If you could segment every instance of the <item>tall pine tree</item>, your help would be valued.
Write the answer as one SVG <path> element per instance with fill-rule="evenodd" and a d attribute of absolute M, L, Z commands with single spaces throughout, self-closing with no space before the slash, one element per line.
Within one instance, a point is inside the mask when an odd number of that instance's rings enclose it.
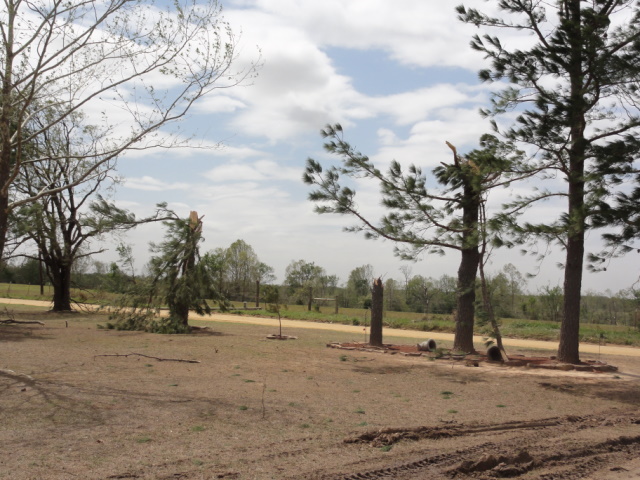
<path fill-rule="evenodd" d="M 598 210 L 616 191 L 620 184 L 632 171 L 640 149 L 637 138 L 640 133 L 640 8 L 635 0 L 558 0 L 554 2 L 535 2 L 528 0 L 500 0 L 497 7 L 505 14 L 498 18 L 463 6 L 456 7 L 461 21 L 480 27 L 488 33 L 473 37 L 471 47 L 484 53 L 492 65 L 478 74 L 483 81 L 505 83 L 504 87 L 494 96 L 492 106 L 485 114 L 493 116 L 512 110 L 518 113 L 515 123 L 502 132 L 508 140 L 529 146 L 529 169 L 547 179 L 560 177 L 565 181 L 557 188 L 542 188 L 510 205 L 512 213 L 521 213 L 537 201 L 557 197 L 566 199 L 565 211 L 554 221 L 518 222 L 518 215 L 504 217 L 519 242 L 543 240 L 559 243 L 566 253 L 564 268 L 564 302 L 558 360 L 575 363 L 579 361 L 579 331 L 581 288 L 585 256 L 585 234 L 589 229 L 602 224 L 592 222 Z M 528 48 L 510 47 L 490 33 L 507 30 L 528 35 Z"/>

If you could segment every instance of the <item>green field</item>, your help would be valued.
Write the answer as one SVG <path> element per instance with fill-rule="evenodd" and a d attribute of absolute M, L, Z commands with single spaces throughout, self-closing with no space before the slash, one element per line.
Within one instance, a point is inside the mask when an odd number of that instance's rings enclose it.
<path fill-rule="evenodd" d="M 338 314 L 334 314 L 334 307 L 330 305 L 321 307 L 317 310 L 308 311 L 306 306 L 292 304 L 281 311 L 283 318 L 328 323 L 336 323 L 352 325 L 369 325 L 369 310 L 349 308 L 340 308 Z M 395 328 L 425 331 L 454 332 L 454 322 L 451 315 L 422 314 L 409 312 L 397 312 L 389 311 L 384 313 L 384 326 Z M 624 326 L 582 323 L 580 333 L 580 342 L 599 343 L 640 346 L 640 329 Z M 504 337 L 557 341 L 559 336 L 560 323 L 540 320 L 510 319 L 501 319 L 501 332 Z M 0 297 L 49 301 L 51 300 L 51 287 L 45 287 L 44 295 L 40 295 L 40 286 L 0 283 Z M 97 291 L 73 289 L 72 296 L 76 301 L 105 305 L 115 300 L 118 295 Z M 275 314 L 262 309 L 254 310 L 244 310 L 242 302 L 232 302 L 233 306 L 231 313 L 245 315 L 267 317 L 276 317 Z M 476 334 L 490 337 L 490 327 L 476 325 Z M 247 302 L 247 307 L 253 307 L 255 302 Z"/>

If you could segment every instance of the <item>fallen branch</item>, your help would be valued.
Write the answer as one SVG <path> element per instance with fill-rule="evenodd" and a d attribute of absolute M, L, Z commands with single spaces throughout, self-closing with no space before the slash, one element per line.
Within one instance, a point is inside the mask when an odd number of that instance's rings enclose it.
<path fill-rule="evenodd" d="M 4 314 L 9 318 L 1 320 L 0 319 L 0 324 L 39 324 L 44 326 L 45 324 L 43 322 L 39 321 L 21 321 L 15 320 L 15 316 L 5 307 L 4 310 Z"/>
<path fill-rule="evenodd" d="M 137 356 L 154 359 L 158 361 L 171 361 L 175 362 L 194 363 L 201 363 L 197 360 L 175 359 L 167 358 L 163 358 L 137 353 L 131 353 L 129 354 L 109 354 L 95 355 L 94 358 L 99 357 L 122 357 Z"/>
<path fill-rule="evenodd" d="M 20 321 L 13 319 L 6 319 L 4 320 L 0 320 L 0 324 L 35 324 L 44 325 L 46 324 L 40 321 Z"/>

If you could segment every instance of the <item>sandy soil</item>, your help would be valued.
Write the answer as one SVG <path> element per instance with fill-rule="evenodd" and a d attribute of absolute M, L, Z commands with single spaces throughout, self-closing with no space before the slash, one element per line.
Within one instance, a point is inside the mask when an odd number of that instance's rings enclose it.
<path fill-rule="evenodd" d="M 640 478 L 640 358 L 601 353 L 600 360 L 619 366 L 618 373 L 552 372 L 485 364 L 469 368 L 464 362 L 327 348 L 327 343 L 360 341 L 361 329 L 351 331 L 308 329 L 286 323 L 282 332 L 297 340 L 266 340 L 266 336 L 277 331 L 276 321 L 263 325 L 222 321 L 196 322 L 211 329 L 194 335 L 172 336 L 102 330 L 95 326 L 105 319 L 96 316 L 25 313 L 16 318 L 43 320 L 46 325 L 2 325 L 0 333 L 0 479 L 417 479 L 424 478 L 623 479 Z M 404 338 L 385 330 L 385 342 L 413 344 L 423 338 L 419 332 L 403 332 Z M 533 354 L 512 345 L 510 353 Z M 598 354 L 583 354 L 584 359 L 596 359 Z"/>
<path fill-rule="evenodd" d="M 292 328 L 348 332 L 362 338 L 369 332 L 363 327 L 329 323 L 319 323 L 304 321 L 282 319 L 283 328 Z M 421 341 L 431 338 L 437 340 L 439 345 L 453 344 L 453 334 L 438 332 L 426 332 L 397 329 L 385 328 L 384 332 L 385 336 L 390 336 L 415 339 Z M 269 326 L 274 324 L 274 319 L 246 316 L 246 317 L 228 314 L 214 314 L 209 316 L 194 316 L 195 320 Z M 634 356 L 640 356 L 640 349 L 626 346 L 608 345 L 582 344 L 579 351 L 586 354 Z M 505 347 L 525 349 L 535 349 L 557 351 L 558 342 L 504 338 Z M 44 307 L 49 307 L 52 303 L 42 301 L 0 298 L 0 305 L 26 305 Z M 478 336 L 474 336 L 474 342 L 480 350 L 485 338 Z M 95 306 L 87 304 L 84 308 L 90 310 Z"/>

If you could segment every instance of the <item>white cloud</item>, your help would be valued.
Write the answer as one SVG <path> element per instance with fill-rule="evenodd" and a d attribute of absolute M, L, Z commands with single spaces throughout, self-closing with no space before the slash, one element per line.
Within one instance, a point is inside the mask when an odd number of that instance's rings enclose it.
<path fill-rule="evenodd" d="M 355 222 L 349 217 L 316 214 L 306 196 L 311 189 L 302 185 L 303 158 L 311 155 L 326 165 L 339 163 L 322 151 L 322 141 L 317 132 L 326 123 L 340 122 L 345 128 L 345 136 L 383 170 L 391 159 L 420 165 L 426 173 L 443 161 L 450 161 L 451 153 L 444 141 L 451 141 L 463 153 L 477 147 L 479 136 L 491 131 L 488 121 L 481 119 L 476 111 L 487 102 L 490 86 L 424 75 L 426 67 L 453 66 L 475 72 L 481 65 L 480 56 L 467 46 L 474 29 L 457 22 L 453 4 L 408 0 L 393 2 L 378 0 L 329 0 L 322 2 L 307 0 L 229 0 L 224 13 L 236 31 L 242 26 L 241 65 L 256 59 L 255 44 L 260 46 L 265 64 L 251 86 L 214 91 L 200 103 L 192 120 L 183 124 L 185 132 L 195 132 L 204 146 L 215 146 L 219 140 L 227 145 L 221 149 L 170 152 L 154 156 L 152 170 L 137 171 L 131 161 L 132 174 L 126 175 L 127 161 L 120 162 L 124 174 L 130 178 L 118 197 L 132 205 L 148 206 L 166 199 L 185 216 L 192 209 L 205 216 L 205 250 L 227 246 L 240 237 L 253 246 L 262 261 L 275 267 L 281 281 L 287 263 L 301 258 L 317 263 L 346 281 L 351 269 L 370 262 L 378 275 L 399 278 L 399 261 L 393 256 L 393 243 L 365 241 L 360 235 L 342 233 L 342 228 Z M 391 58 L 407 77 L 400 85 L 385 85 L 381 92 L 372 78 L 359 77 L 357 63 L 359 51 Z M 367 215 L 376 221 L 383 213 L 378 185 L 374 182 L 359 180 L 352 183 L 358 192 L 357 201 Z M 455 275 L 459 257 L 454 252 L 444 257 L 426 256 L 414 268 L 414 273 L 438 278 L 443 274 Z M 353 79 L 338 70 L 328 47 L 338 47 L 347 62 L 350 54 L 354 60 Z M 524 271 L 534 271 L 531 260 L 502 250 L 494 261 L 497 270 L 507 258 Z M 556 284 L 562 275 L 554 266 L 555 260 L 544 263 L 542 273 L 531 285 Z M 149 239 L 157 241 L 163 235 L 160 226 L 152 226 L 138 234 L 135 243 L 143 249 Z M 541 218 L 556 217 L 563 206 L 554 200 L 531 210 Z M 524 186 L 495 192 L 491 200 L 493 210 L 518 192 L 528 192 Z M 481 0 L 464 1 L 488 9 L 493 5 Z M 175 162 L 174 156 L 189 157 L 189 162 Z M 508 124 L 514 117 L 502 116 L 501 123 Z M 366 93 L 358 88 L 362 85 L 369 87 Z"/>
<path fill-rule="evenodd" d="M 169 183 L 153 177 L 147 176 L 141 177 L 129 177 L 123 180 L 125 188 L 131 189 L 149 191 L 185 190 L 190 188 L 189 184 L 185 183 Z"/>

